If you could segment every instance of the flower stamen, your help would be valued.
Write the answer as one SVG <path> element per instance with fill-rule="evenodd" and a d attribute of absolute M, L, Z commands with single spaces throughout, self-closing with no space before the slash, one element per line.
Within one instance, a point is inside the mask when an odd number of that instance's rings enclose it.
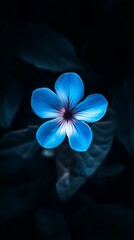
<path fill-rule="evenodd" d="M 67 121 L 72 120 L 73 116 L 73 111 L 69 108 L 65 108 L 61 110 L 62 116 L 65 121 Z"/>

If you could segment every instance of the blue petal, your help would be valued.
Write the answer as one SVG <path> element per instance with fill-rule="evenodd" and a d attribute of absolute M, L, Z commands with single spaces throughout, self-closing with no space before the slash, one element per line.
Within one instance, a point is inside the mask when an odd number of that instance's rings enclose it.
<path fill-rule="evenodd" d="M 55 89 L 57 94 L 61 100 L 64 104 L 64 105 L 68 105 L 68 103 L 70 107 L 74 107 L 82 98 L 84 94 L 84 85 L 82 80 L 78 74 L 74 73 L 64 73 L 58 78 L 55 84 Z"/>
<path fill-rule="evenodd" d="M 108 104 L 107 100 L 106 99 L 103 95 L 99 94 L 93 94 L 91 95 L 90 95 L 83 101 L 77 105 L 74 109 L 75 114 L 74 116 L 76 119 L 85 121 L 89 123 L 95 122 L 99 120 L 103 117 L 106 112 Z"/>
<path fill-rule="evenodd" d="M 40 126 L 36 134 L 36 136 L 37 140 L 42 147 L 47 148 L 54 148 L 61 144 L 64 139 L 66 135 L 65 129 L 63 124 L 60 123 L 59 118 L 58 118 L 46 122 Z"/>
<path fill-rule="evenodd" d="M 71 148 L 74 150 L 82 152 L 87 150 L 89 147 L 91 143 L 93 135 L 92 134 L 91 128 L 85 123 L 81 121 L 77 120 L 76 119 L 74 123 L 67 123 L 69 124 L 68 128 L 66 128 L 67 135 L 69 139 L 69 143 Z"/>
<path fill-rule="evenodd" d="M 54 92 L 47 88 L 39 88 L 34 91 L 33 92 L 31 99 L 31 104 L 32 108 L 36 115 L 37 115 L 42 118 L 51 118 L 58 117 L 59 115 L 59 110 L 61 106 L 61 105 L 60 101 L 58 97 Z"/>

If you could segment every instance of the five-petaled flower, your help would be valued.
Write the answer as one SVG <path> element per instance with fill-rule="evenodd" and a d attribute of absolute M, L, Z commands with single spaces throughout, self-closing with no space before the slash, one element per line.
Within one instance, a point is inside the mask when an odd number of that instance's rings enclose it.
<path fill-rule="evenodd" d="M 92 123 L 97 121 L 101 119 L 104 115 L 107 109 L 108 103 L 104 96 L 100 94 L 92 94 L 88 96 L 85 100 L 79 103 L 82 98 L 84 94 L 84 87 L 83 82 L 79 75 L 75 73 L 63 73 L 57 80 L 55 84 L 55 88 L 56 94 L 48 88 L 39 88 L 33 91 L 31 100 L 31 104 L 32 108 L 36 115 L 42 118 L 51 119 L 40 126 L 36 133 L 36 137 L 39 144 L 45 148 L 52 148 L 56 147 L 61 144 L 67 135 L 69 142 L 71 148 L 77 151 L 86 151 L 89 147 L 91 143 L 93 136 L 92 131 L 90 127 L 87 123 Z"/>

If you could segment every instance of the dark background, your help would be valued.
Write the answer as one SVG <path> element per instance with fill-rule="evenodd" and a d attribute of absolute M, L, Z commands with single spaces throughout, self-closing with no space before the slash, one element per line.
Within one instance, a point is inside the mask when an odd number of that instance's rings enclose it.
<path fill-rule="evenodd" d="M 110 240 L 134 240 L 134 117 L 133 48 L 133 5 L 132 1 L 122 0 L 56 1 L 52 0 L 46 1 L 41 0 L 35 1 L 6 1 L 1 1 L 0 14 L 0 38 L 1 42 L 0 67 L 0 133 L 1 139 L 5 134 L 9 134 L 6 140 L 0 140 L 0 240 L 21 239 L 39 239 L 66 240 L 70 239 Z M 30 104 L 31 93 L 34 89 L 40 87 L 48 87 L 52 89 L 57 78 L 60 74 L 69 71 L 78 72 L 85 83 L 85 93 L 101 92 L 109 100 L 109 106 L 115 114 L 116 132 L 111 149 L 104 162 L 115 167 L 111 172 L 98 177 L 96 173 L 85 182 L 73 195 L 67 202 L 62 202 L 56 192 L 55 186 L 57 175 L 54 156 L 41 155 L 39 152 L 30 158 L 23 158 L 16 156 L 18 138 L 13 136 L 13 143 L 15 138 L 16 144 L 12 154 L 7 150 L 10 146 L 10 132 L 25 129 L 30 125 L 40 125 L 43 121 L 33 114 Z M 77 54 L 79 61 L 79 68 L 74 65 L 75 59 L 71 53 L 66 57 L 66 42 L 62 41 L 58 46 L 54 44 L 58 42 L 59 35 L 51 35 L 40 34 L 43 30 L 43 25 L 61 34 L 71 43 Z M 27 49 L 31 55 L 34 48 L 37 56 L 37 61 L 33 60 L 27 61 Z M 45 46 L 50 49 L 54 55 L 45 55 Z M 62 52 L 67 61 L 67 65 L 58 57 Z M 28 141 L 28 135 L 23 138 L 23 144 Z M 47 69 L 43 62 L 49 62 Z M 42 63 L 44 64 L 37 67 L 37 62 Z M 6 149 L 3 156 L 2 149 Z"/>

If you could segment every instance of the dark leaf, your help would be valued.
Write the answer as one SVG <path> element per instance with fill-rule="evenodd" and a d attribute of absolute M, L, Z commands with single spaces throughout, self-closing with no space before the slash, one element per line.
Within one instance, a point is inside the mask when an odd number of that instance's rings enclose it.
<path fill-rule="evenodd" d="M 113 115 L 110 109 L 109 109 L 106 114 L 104 118 L 100 121 L 96 123 L 91 126 L 94 136 L 92 143 L 88 150 L 88 151 L 79 153 L 81 152 L 72 151 L 69 146 L 68 144 L 61 146 L 61 147 L 57 153 L 56 157 L 56 161 L 58 176 L 58 180 L 56 186 L 57 191 L 59 195 L 62 200 L 66 200 L 70 197 L 71 197 L 74 192 L 78 190 L 78 189 L 91 175 L 95 173 L 95 172 L 107 155 L 111 148 L 115 130 Z"/>
<path fill-rule="evenodd" d="M 88 240 L 90 235 L 90 240 L 101 240 L 99 239 L 108 240 L 120 239 L 124 240 L 129 239 L 131 240 L 134 239 L 134 210 L 122 206 L 109 204 L 99 204 L 94 201 L 95 200 L 90 200 L 86 195 L 82 196 L 81 194 L 76 194 L 75 199 L 75 200 L 72 205 L 73 213 L 73 215 L 72 213 L 69 220 L 70 220 L 73 226 L 75 234 L 78 237 L 74 238 L 79 240 L 84 239 Z M 75 230 L 78 229 L 78 231 L 76 231 L 75 233 Z"/>
<path fill-rule="evenodd" d="M 74 48 L 70 42 L 61 34 L 43 25 L 39 24 L 30 24 L 30 23 L 25 25 L 21 25 L 19 31 L 17 30 L 18 37 L 17 42 L 17 47 L 18 57 L 19 57 L 26 62 L 32 64 L 36 67 L 41 69 L 55 71 L 66 71 L 72 69 L 82 68 L 79 61 L 76 53 Z"/>
<path fill-rule="evenodd" d="M 98 177 L 102 177 L 100 178 L 107 177 L 114 177 L 118 175 L 124 171 L 125 167 L 122 163 L 117 162 L 113 162 L 110 164 L 104 163 L 104 164 L 102 163 L 100 167 L 96 173 Z"/>
<path fill-rule="evenodd" d="M 69 235 L 69 231 L 68 230 L 63 216 L 62 213 L 54 209 L 42 209 L 38 210 L 35 217 L 37 224 L 39 230 L 43 238 L 43 239 L 52 240 L 50 239 L 57 240 L 68 240 L 70 239 Z"/>
<path fill-rule="evenodd" d="M 14 186 L 2 187 L 0 189 L 0 221 L 3 222 L 5 221 L 13 218 L 20 215 L 21 214 L 23 214 L 28 211 L 33 207 L 33 203 L 35 202 L 35 192 L 32 183 L 28 182 L 25 183 L 19 184 L 18 184 Z"/>
<path fill-rule="evenodd" d="M 3 84 L 0 88 L 0 126 L 5 129 L 9 128 L 16 113 L 20 105 L 22 97 L 22 90 L 21 86 L 17 81 L 10 79 L 9 80 L 6 84 Z"/>
<path fill-rule="evenodd" d="M 39 196 L 40 191 L 41 192 L 46 194 L 43 200 L 43 204 L 46 199 L 50 193 L 50 186 L 54 180 L 53 179 L 53 166 L 49 158 L 42 157 L 40 154 L 34 157 L 26 159 L 19 157 L 16 155 L 11 154 L 6 156 L 0 156 L 0 222 L 7 221 L 26 213 L 32 209 Z"/>
<path fill-rule="evenodd" d="M 129 153 L 130 154 L 133 156 L 134 156 L 134 82 L 124 82 L 124 84 L 117 90 L 116 91 L 113 97 L 112 105 L 115 116 L 115 118 L 117 126 L 117 131 L 118 137 L 120 140 L 124 145 Z"/>
<path fill-rule="evenodd" d="M 3 137 L 0 141 L 0 154 L 5 156 L 6 155 L 15 154 L 23 158 L 29 158 L 31 157 L 41 148 L 39 144 L 37 143 L 35 135 L 37 130 L 37 127 L 35 126 L 31 126 L 26 129 L 24 129 L 16 131 L 9 132 L 3 136 Z"/>

